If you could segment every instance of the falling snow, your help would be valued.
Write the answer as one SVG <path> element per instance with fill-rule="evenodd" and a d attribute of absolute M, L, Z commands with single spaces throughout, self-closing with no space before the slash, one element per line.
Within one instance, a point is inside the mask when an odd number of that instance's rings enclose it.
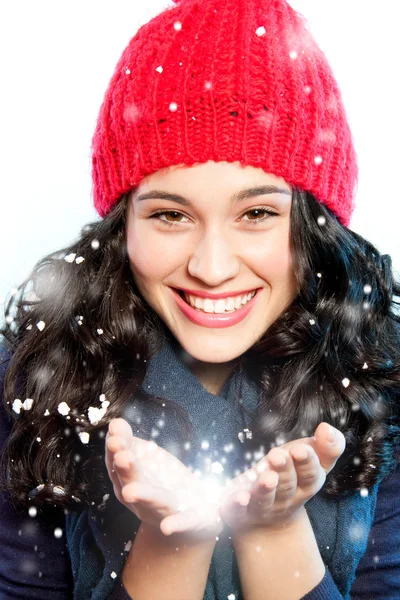
<path fill-rule="evenodd" d="M 88 443 L 90 438 L 90 434 L 87 432 L 79 432 L 79 434 L 78 434 L 80 438 L 82 443 L 86 444 Z"/>
<path fill-rule="evenodd" d="M 99 328 L 97 330 L 98 335 L 100 335 L 104 333 L 103 329 Z"/>
<path fill-rule="evenodd" d="M 236 596 L 233 594 L 229 594 L 227 598 L 227 600 L 236 600 Z"/>
<path fill-rule="evenodd" d="M 181 31 L 182 27 L 182 23 L 180 21 L 176 21 L 174 24 L 174 30 L 177 31 Z"/>
<path fill-rule="evenodd" d="M 315 320 L 313 319 L 309 319 L 309 323 L 312 325 L 316 324 L 315 323 Z"/>
<path fill-rule="evenodd" d="M 289 54 L 290 58 L 293 60 L 297 59 L 298 55 L 296 51 L 291 51 Z"/>
<path fill-rule="evenodd" d="M 125 553 L 130 551 L 132 547 L 132 542 L 133 544 L 132 540 L 129 540 L 126 544 L 124 548 Z"/>
<path fill-rule="evenodd" d="M 358 541 L 364 539 L 366 539 L 367 535 L 367 525 L 360 522 L 356 523 L 349 528 L 349 537 L 351 541 Z"/>
<path fill-rule="evenodd" d="M 69 263 L 71 263 L 75 260 L 76 256 L 76 253 L 71 253 L 64 257 L 64 260 Z"/>
<path fill-rule="evenodd" d="M 60 414 L 64 416 L 68 415 L 71 409 L 70 408 L 66 402 L 61 402 L 58 406 L 58 411 Z"/>
<path fill-rule="evenodd" d="M 37 513 L 37 508 L 32 506 L 32 507 L 29 508 L 28 512 L 29 516 L 33 518 L 36 517 Z"/>
<path fill-rule="evenodd" d="M 21 409 L 23 406 L 23 404 L 20 399 L 16 399 L 13 401 L 12 408 L 17 414 L 20 414 Z"/>
<path fill-rule="evenodd" d="M 364 293 L 366 294 L 370 294 L 372 290 L 372 289 L 371 285 L 367 284 L 366 284 L 363 289 Z"/>
<path fill-rule="evenodd" d="M 266 34 L 266 30 L 264 26 L 262 26 L 258 28 L 257 27 L 256 34 L 259 38 L 260 37 Z"/>
<path fill-rule="evenodd" d="M 109 401 L 103 400 L 101 403 L 101 408 L 93 407 L 89 407 L 88 412 L 88 418 L 91 424 L 93 425 L 97 425 L 101 420 L 105 414 L 110 403 Z"/>
<path fill-rule="evenodd" d="M 100 244 L 100 243 L 97 239 L 93 239 L 95 240 L 92 240 L 91 245 L 92 249 L 96 250 L 97 249 L 99 248 Z"/>
<path fill-rule="evenodd" d="M 117 577 L 117 573 L 114 571 L 110 574 L 111 578 L 115 579 Z"/>
<path fill-rule="evenodd" d="M 39 330 L 42 331 L 45 327 L 45 322 L 43 321 L 39 321 L 36 325 Z"/>
<path fill-rule="evenodd" d="M 162 66 L 158 66 L 156 69 L 156 70 L 158 73 L 162 73 L 163 72 L 163 68 Z"/>
<path fill-rule="evenodd" d="M 316 165 L 320 165 L 322 162 L 322 157 L 318 155 L 314 158 L 314 162 Z"/>
<path fill-rule="evenodd" d="M 207 450 L 209 447 L 209 442 L 205 440 L 201 442 L 201 447 L 203 450 Z"/>
<path fill-rule="evenodd" d="M 224 469 L 221 463 L 217 461 L 211 464 L 211 472 L 218 474 L 222 473 L 222 472 Z"/>
<path fill-rule="evenodd" d="M 172 112 L 176 112 L 178 107 L 177 103 L 173 102 L 169 104 L 169 110 Z"/>
<path fill-rule="evenodd" d="M 125 73 L 128 75 L 131 73 L 130 69 L 126 69 Z"/>
<path fill-rule="evenodd" d="M 49 416 L 50 414 L 49 410 L 47 408 L 44 414 L 44 416 Z"/>
<path fill-rule="evenodd" d="M 55 528 L 54 533 L 54 537 L 57 537 L 55 538 L 59 539 L 61 538 L 63 534 L 63 530 L 60 528 Z"/>
<path fill-rule="evenodd" d="M 360 491 L 360 496 L 363 497 L 368 497 L 369 493 L 367 488 L 361 488 Z"/>
<path fill-rule="evenodd" d="M 372 436 L 371 438 L 370 436 L 367 440 L 367 442 L 372 442 L 373 440 Z"/>
<path fill-rule="evenodd" d="M 364 362 L 362 369 L 368 369 L 368 366 L 366 362 Z"/>
<path fill-rule="evenodd" d="M 346 389 L 349 386 L 350 382 L 351 381 L 347 378 L 345 378 L 342 380 L 342 384 Z"/>
<path fill-rule="evenodd" d="M 245 428 L 243 431 L 238 433 L 238 437 L 241 443 L 244 443 L 244 440 L 247 439 L 252 439 L 252 433 L 249 429 Z"/>
<path fill-rule="evenodd" d="M 323 216 L 319 216 L 317 220 L 318 225 L 322 226 L 325 225 L 326 221 L 326 218 Z"/>
<path fill-rule="evenodd" d="M 85 259 L 84 257 L 80 256 L 77 259 L 76 257 L 76 261 L 75 259 L 76 264 L 81 264 Z"/>

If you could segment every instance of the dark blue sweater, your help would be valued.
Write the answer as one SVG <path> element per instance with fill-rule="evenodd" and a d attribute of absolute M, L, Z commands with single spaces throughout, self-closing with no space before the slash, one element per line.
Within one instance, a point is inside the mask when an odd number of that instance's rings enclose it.
<path fill-rule="evenodd" d="M 7 497 L 0 495 L 0 544 L 1 550 L 0 573 L 0 599 L 37 598 L 43 600 L 64 600 L 73 597 L 73 581 L 70 559 L 64 537 L 56 538 L 53 532 L 58 528 L 65 532 L 64 514 L 60 511 L 34 517 L 16 512 Z M 375 517 L 369 536 L 367 550 L 357 567 L 356 578 L 351 589 L 351 600 L 400 600 L 400 502 L 398 498 L 400 489 L 400 466 L 380 484 Z M 338 600 L 342 597 L 327 568 L 323 581 L 301 600 Z M 1 404 L 0 417 L 0 445 L 4 442 L 10 431 L 10 420 Z M 122 587 L 119 578 L 115 578 L 111 600 L 128 600 L 131 598 Z M 0 366 L 0 392 L 2 392 L 2 372 L 5 368 Z"/>

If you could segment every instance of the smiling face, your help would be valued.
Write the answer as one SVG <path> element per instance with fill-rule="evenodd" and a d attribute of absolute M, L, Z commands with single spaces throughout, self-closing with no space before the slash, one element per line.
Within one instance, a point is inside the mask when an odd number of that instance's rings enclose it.
<path fill-rule="evenodd" d="M 234 163 L 210 161 L 190 167 L 181 166 L 159 171 L 145 178 L 129 198 L 126 230 L 127 246 L 131 269 L 137 286 L 146 301 L 164 322 L 182 347 L 198 361 L 213 363 L 228 363 L 248 350 L 265 332 L 297 295 L 297 287 L 292 267 L 289 241 L 291 202 L 291 187 L 281 178 L 266 173 L 261 169 Z M 204 310 L 192 309 L 176 290 L 189 290 L 205 297 L 195 303 Z M 206 299 L 225 292 L 234 299 L 227 304 L 220 300 L 215 307 L 217 314 L 210 316 L 210 311 L 214 311 L 214 304 Z M 256 290 L 256 294 L 249 304 L 239 308 L 238 294 Z M 176 196 L 174 200 L 161 197 L 160 192 Z M 277 187 L 280 191 L 269 193 L 271 186 Z M 246 195 L 241 192 L 252 189 Z"/>

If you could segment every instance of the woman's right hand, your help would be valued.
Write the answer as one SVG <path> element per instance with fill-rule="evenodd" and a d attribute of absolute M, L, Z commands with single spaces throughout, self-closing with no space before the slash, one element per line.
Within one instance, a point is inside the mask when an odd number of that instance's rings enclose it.
<path fill-rule="evenodd" d="M 197 537 L 202 539 L 213 538 L 223 530 L 223 524 L 219 515 L 217 502 L 213 498 L 207 497 L 207 489 L 181 461 L 153 441 L 147 441 L 134 436 L 128 422 L 120 417 L 110 422 L 106 440 L 106 465 L 117 499 L 136 515 L 142 521 L 161 530 L 165 536 L 177 532 L 195 533 Z"/>

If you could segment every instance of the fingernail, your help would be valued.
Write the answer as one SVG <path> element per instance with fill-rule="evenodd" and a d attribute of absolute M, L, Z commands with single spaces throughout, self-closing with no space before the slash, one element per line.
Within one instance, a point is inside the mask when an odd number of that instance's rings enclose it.
<path fill-rule="evenodd" d="M 336 440 L 336 431 L 331 425 L 328 433 L 327 436 L 328 441 L 333 442 Z"/>

